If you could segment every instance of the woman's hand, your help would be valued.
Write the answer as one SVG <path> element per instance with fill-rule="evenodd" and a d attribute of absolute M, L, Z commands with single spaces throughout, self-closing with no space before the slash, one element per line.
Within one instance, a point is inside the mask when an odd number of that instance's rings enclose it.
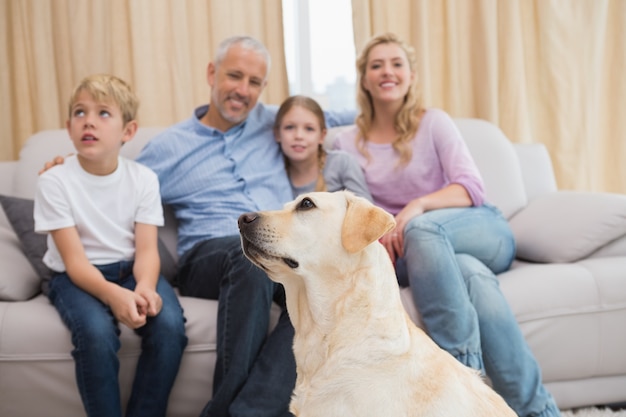
<path fill-rule="evenodd" d="M 399 243 L 400 250 L 398 252 L 398 256 L 403 258 L 404 238 L 403 233 L 409 221 L 414 218 L 421 215 L 425 212 L 425 208 L 422 201 L 419 199 L 415 199 L 408 203 L 395 217 L 396 223 L 396 228 L 392 232 L 397 232 L 397 239 Z"/>
<path fill-rule="evenodd" d="M 404 256 L 404 238 L 403 233 L 407 224 L 411 219 L 424 213 L 424 207 L 420 199 L 414 199 L 395 216 L 396 223 L 396 227 L 382 237 L 380 241 L 386 249 L 389 254 L 391 259 L 394 264 L 397 259 Z"/>

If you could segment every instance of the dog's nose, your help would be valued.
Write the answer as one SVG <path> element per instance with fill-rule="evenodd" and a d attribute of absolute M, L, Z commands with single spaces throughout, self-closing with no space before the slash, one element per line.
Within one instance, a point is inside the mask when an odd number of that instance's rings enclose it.
<path fill-rule="evenodd" d="M 239 228 L 240 228 L 249 224 L 252 223 L 259 218 L 258 214 L 257 213 L 249 212 L 250 213 L 245 213 L 239 216 L 238 220 L 238 224 Z"/>

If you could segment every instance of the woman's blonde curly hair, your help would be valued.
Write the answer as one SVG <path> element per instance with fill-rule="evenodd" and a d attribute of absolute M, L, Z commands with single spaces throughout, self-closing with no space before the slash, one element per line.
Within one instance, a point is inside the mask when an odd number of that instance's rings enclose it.
<path fill-rule="evenodd" d="M 363 86 L 363 81 L 367 68 L 370 53 L 373 48 L 382 44 L 396 44 L 405 52 L 409 65 L 410 71 L 414 74 L 414 79 L 404 99 L 404 104 L 395 119 L 395 127 L 398 134 L 392 145 L 400 156 L 400 164 L 407 164 L 413 155 L 409 143 L 417 132 L 423 111 L 420 88 L 417 81 L 416 66 L 416 56 L 413 48 L 393 33 L 385 33 L 374 37 L 366 44 L 356 61 L 357 77 L 357 101 L 360 111 L 356 119 L 356 123 L 359 133 L 357 137 L 357 147 L 362 154 L 369 158 L 369 154 L 364 146 L 374 117 L 374 109 L 371 95 Z"/>

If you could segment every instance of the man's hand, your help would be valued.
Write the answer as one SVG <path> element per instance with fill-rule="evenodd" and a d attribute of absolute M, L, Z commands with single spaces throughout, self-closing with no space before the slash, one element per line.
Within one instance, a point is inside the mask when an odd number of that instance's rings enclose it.
<path fill-rule="evenodd" d="M 56 156 L 52 161 L 49 161 L 45 163 L 43 168 L 38 172 L 38 175 L 40 175 L 56 165 L 60 165 L 64 163 L 64 157 L 60 156 Z M 73 153 L 71 153 L 66 156 L 70 156 L 74 154 Z"/>

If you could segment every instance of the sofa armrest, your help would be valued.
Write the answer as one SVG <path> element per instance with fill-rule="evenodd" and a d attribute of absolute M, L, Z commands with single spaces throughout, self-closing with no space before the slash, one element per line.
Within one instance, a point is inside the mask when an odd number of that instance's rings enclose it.
<path fill-rule="evenodd" d="M 13 187 L 13 180 L 15 171 L 17 168 L 18 161 L 2 161 L 0 164 L 0 194 L 7 195 L 12 195 Z"/>
<path fill-rule="evenodd" d="M 557 191 L 537 197 L 509 220 L 517 243 L 517 258 L 533 262 L 552 263 L 565 263 L 572 262 L 585 258 L 607 245 L 626 236 L 626 195 L 607 193 Z"/>

